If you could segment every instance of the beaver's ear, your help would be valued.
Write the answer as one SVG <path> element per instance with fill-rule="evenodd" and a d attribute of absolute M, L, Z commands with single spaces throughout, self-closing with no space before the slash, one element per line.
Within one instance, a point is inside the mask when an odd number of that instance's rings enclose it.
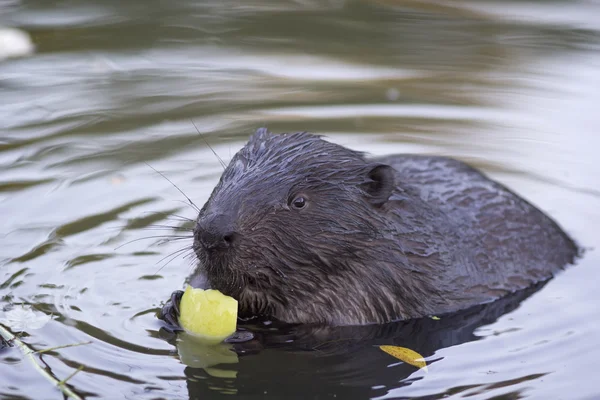
<path fill-rule="evenodd" d="M 384 164 L 372 164 L 367 167 L 365 181 L 359 186 L 367 193 L 369 202 L 378 207 L 384 204 L 388 200 L 395 188 L 394 170 L 391 166 Z"/>

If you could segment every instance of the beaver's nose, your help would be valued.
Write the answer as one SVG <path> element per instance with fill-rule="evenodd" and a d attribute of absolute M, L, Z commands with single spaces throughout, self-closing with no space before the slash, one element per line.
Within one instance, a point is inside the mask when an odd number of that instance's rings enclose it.
<path fill-rule="evenodd" d="M 231 216 L 226 214 L 209 214 L 202 217 L 198 220 L 194 234 L 195 239 L 207 250 L 221 249 L 225 249 L 231 246 L 235 240 L 237 236 L 233 225 Z"/>

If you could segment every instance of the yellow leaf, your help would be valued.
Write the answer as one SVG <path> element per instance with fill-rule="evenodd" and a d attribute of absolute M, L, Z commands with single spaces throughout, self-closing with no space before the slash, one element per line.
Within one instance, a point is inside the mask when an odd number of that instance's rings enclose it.
<path fill-rule="evenodd" d="M 418 368 L 424 369 L 427 373 L 427 365 L 425 361 L 423 356 L 416 352 L 410 349 L 403 347 L 386 345 L 379 346 L 381 350 L 400 360 L 404 362 L 412 365 Z"/>

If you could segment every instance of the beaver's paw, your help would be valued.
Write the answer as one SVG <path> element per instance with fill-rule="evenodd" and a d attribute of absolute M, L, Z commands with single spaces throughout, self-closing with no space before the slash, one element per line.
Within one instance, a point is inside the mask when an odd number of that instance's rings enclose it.
<path fill-rule="evenodd" d="M 251 341 L 255 338 L 255 335 L 251 332 L 238 327 L 236 331 L 224 340 L 225 343 L 235 344 L 238 343 L 243 343 Z"/>
<path fill-rule="evenodd" d="M 180 290 L 177 290 L 172 293 L 170 298 L 158 313 L 157 317 L 169 325 L 164 328 L 173 332 L 180 331 L 183 330 L 179 322 L 180 310 L 179 306 L 184 292 Z"/>

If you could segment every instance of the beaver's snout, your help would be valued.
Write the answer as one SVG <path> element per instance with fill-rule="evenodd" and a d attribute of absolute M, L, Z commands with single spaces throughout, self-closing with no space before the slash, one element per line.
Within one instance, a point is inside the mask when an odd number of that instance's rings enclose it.
<path fill-rule="evenodd" d="M 223 250 L 229 248 L 234 242 L 238 236 L 235 230 L 232 218 L 230 215 L 222 213 L 218 213 L 214 214 L 209 214 L 202 217 L 198 220 L 194 233 L 194 236 L 197 242 L 206 250 L 214 250 L 218 249 Z"/>

